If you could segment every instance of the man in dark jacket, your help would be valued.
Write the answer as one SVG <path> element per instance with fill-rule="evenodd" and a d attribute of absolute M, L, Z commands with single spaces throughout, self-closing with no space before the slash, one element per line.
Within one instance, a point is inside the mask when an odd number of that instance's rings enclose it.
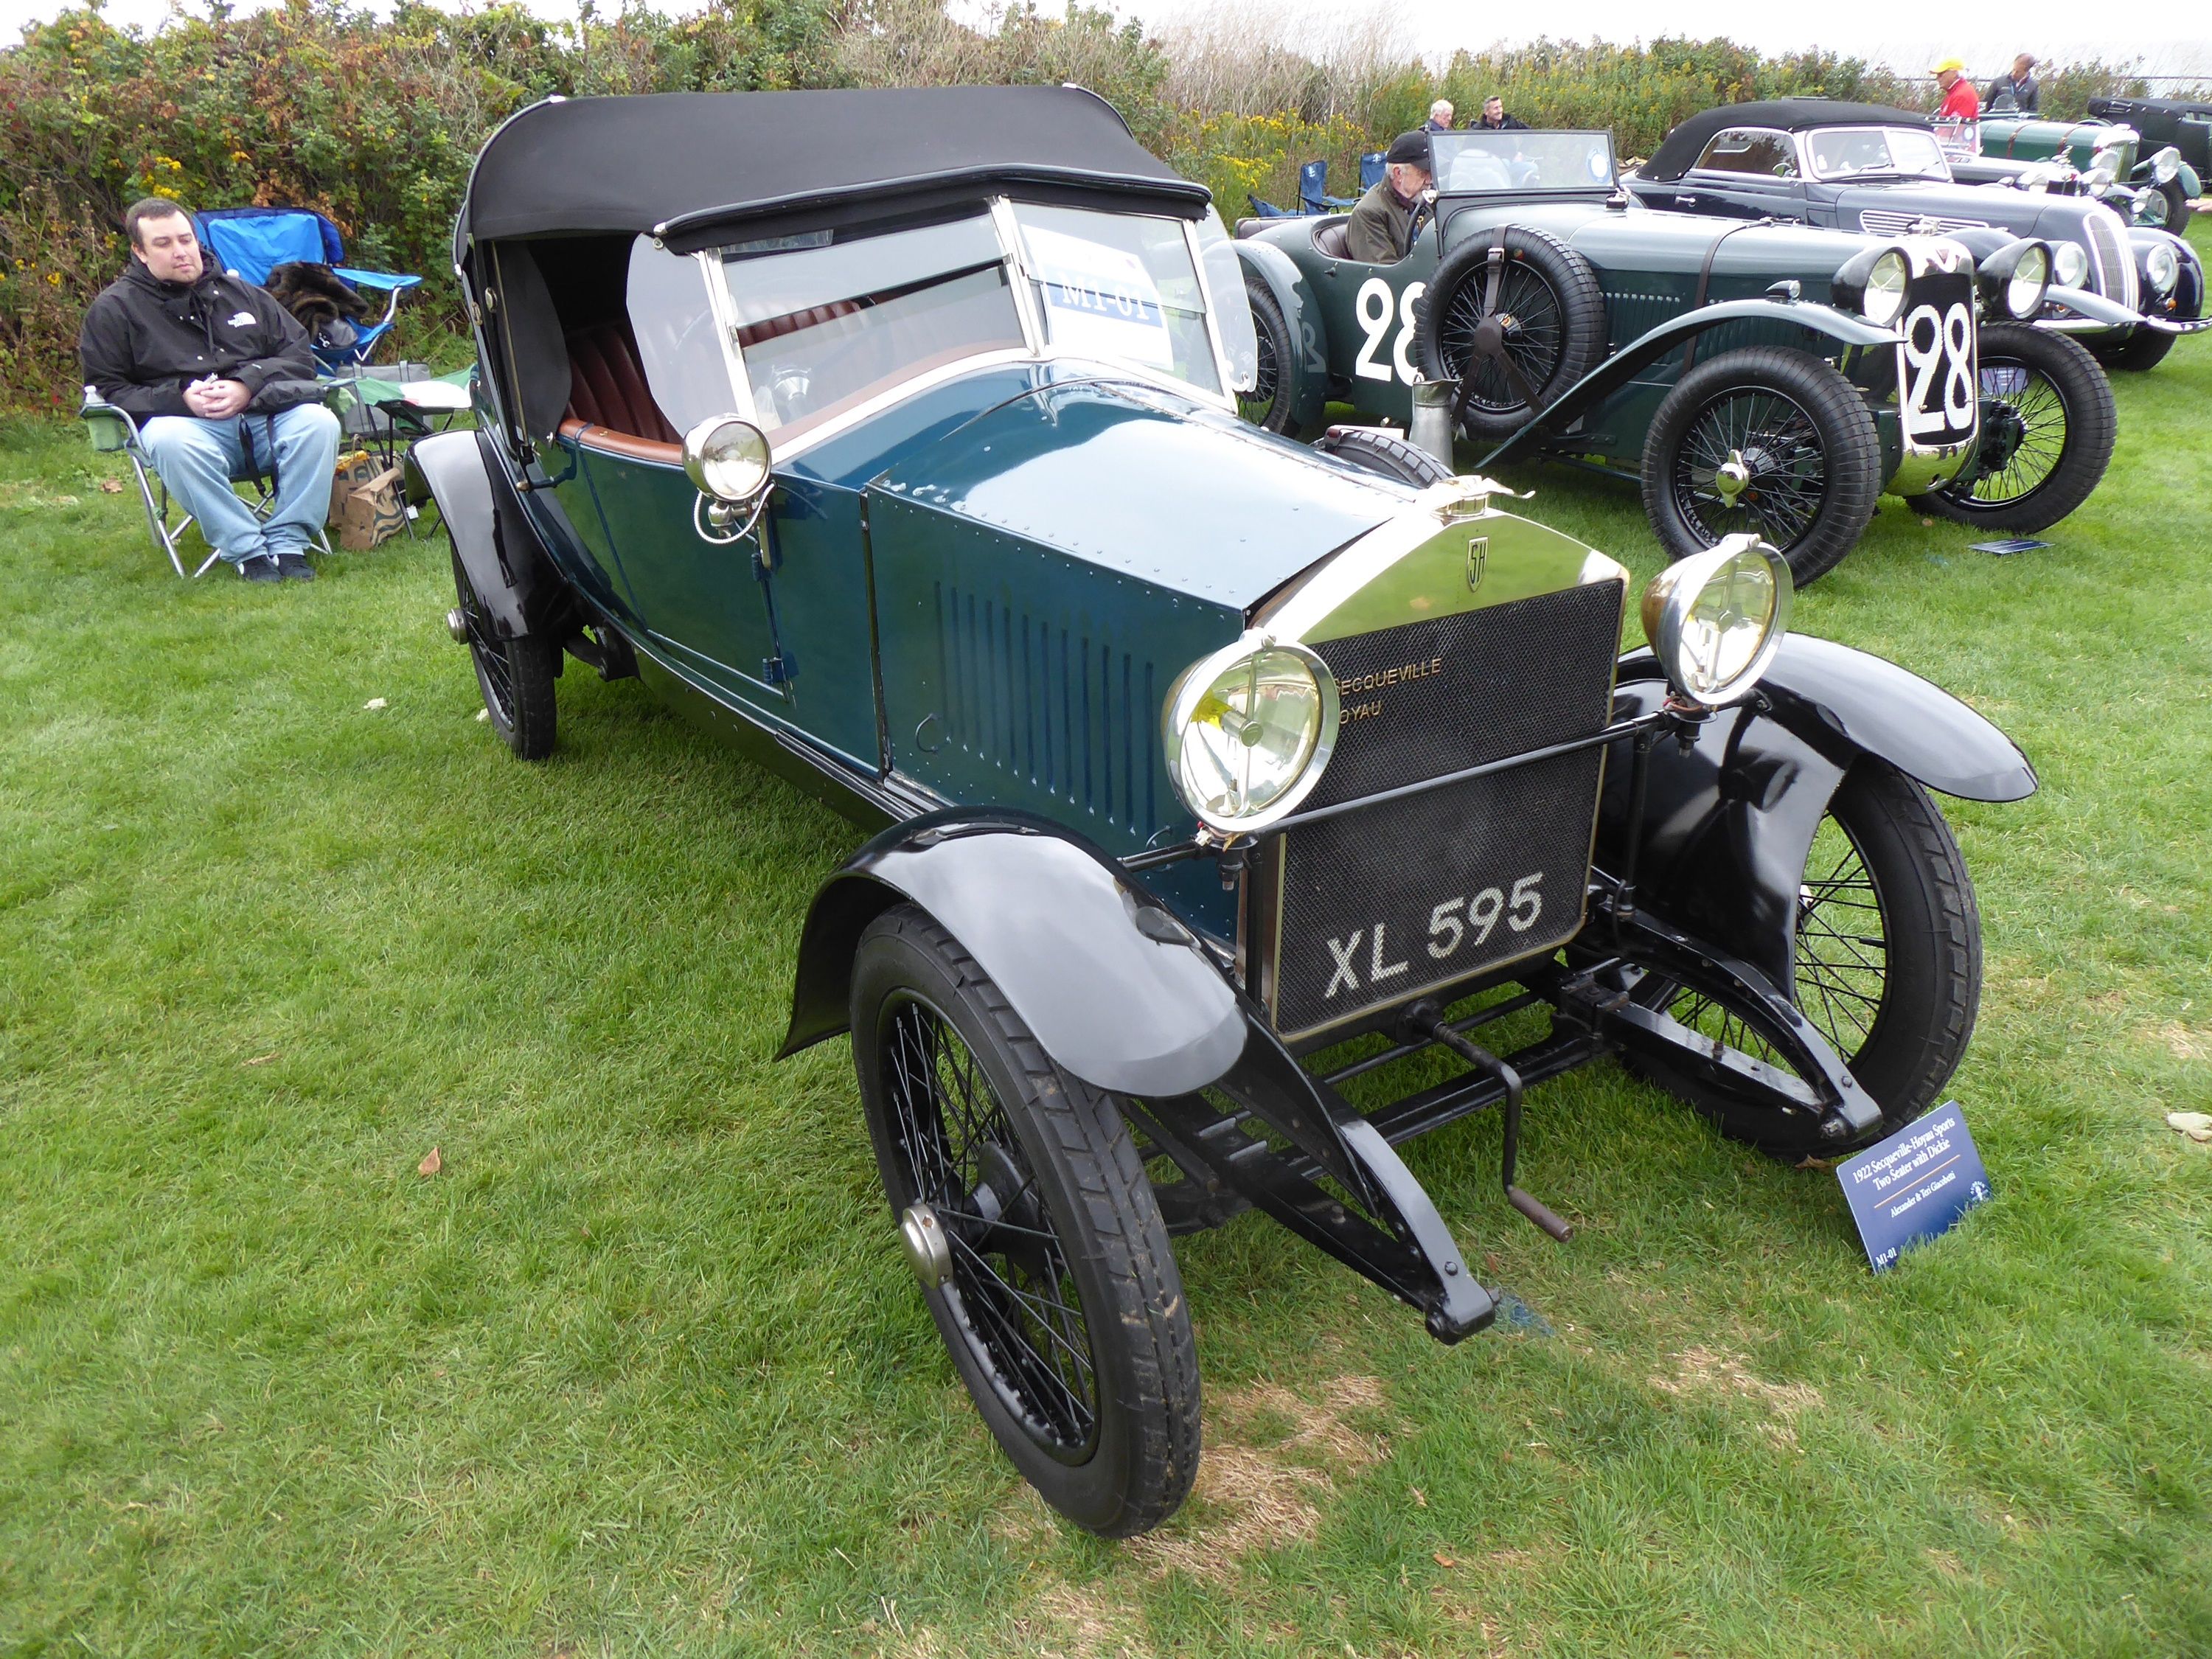
<path fill-rule="evenodd" d="M 1981 100 L 1986 112 L 1996 112 L 2003 106 L 2002 100 L 2008 99 L 2011 111 L 2027 115 L 2039 112 L 2039 86 L 2033 73 L 2037 61 L 2031 53 L 2022 52 L 2016 56 L 2009 73 L 1999 76 L 1988 84 Z"/>
<path fill-rule="evenodd" d="M 1401 133 L 1386 151 L 1384 175 L 1355 205 L 1346 224 L 1346 257 L 1364 263 L 1396 263 L 1410 251 L 1416 219 L 1432 181 L 1430 137 L 1425 131 Z"/>
<path fill-rule="evenodd" d="M 131 263 L 88 309 L 78 343 L 86 382 L 138 422 L 142 442 L 173 496 L 194 516 L 210 544 L 250 580 L 313 578 L 304 552 L 327 514 L 338 434 L 337 419 L 319 401 L 313 361 L 299 324 L 263 289 L 221 272 L 202 252 L 189 215 L 175 202 L 149 198 L 133 205 L 125 216 Z M 276 506 L 264 523 L 232 489 L 232 479 L 257 469 L 273 475 Z"/>
<path fill-rule="evenodd" d="M 1501 96 L 1493 94 L 1486 99 L 1479 122 L 1480 128 L 1492 130 L 1528 130 L 1527 122 L 1505 112 Z"/>

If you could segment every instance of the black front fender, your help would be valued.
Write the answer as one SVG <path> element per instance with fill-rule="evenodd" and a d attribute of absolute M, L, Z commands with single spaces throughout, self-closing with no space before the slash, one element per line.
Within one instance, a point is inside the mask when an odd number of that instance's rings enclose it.
<path fill-rule="evenodd" d="M 871 841 L 818 890 L 802 933 L 790 1026 L 780 1058 L 848 1030 L 851 966 L 860 933 L 874 916 L 902 901 L 915 903 L 945 927 L 990 976 L 1055 1063 L 1075 1076 L 1109 1092 L 1143 1096 L 1180 1096 L 1212 1085 L 1235 1065 L 1246 1045 L 1246 1022 L 1233 988 L 1190 929 L 1135 878 L 1069 831 L 1028 814 L 950 810 L 898 823 Z"/>
<path fill-rule="evenodd" d="M 574 628 L 571 596 L 523 510 L 489 434 L 475 429 L 435 434 L 412 445 L 409 459 L 431 492 L 471 583 L 501 637 L 519 637 L 540 631 L 561 639 Z"/>
<path fill-rule="evenodd" d="M 1324 415 L 1328 374 L 1325 323 L 1295 260 L 1271 242 L 1245 239 L 1235 243 L 1248 282 L 1263 285 L 1279 308 L 1296 348 L 1290 363 L 1278 365 L 1278 374 L 1288 377 L 1291 432 L 1294 435 L 1317 425 Z"/>
<path fill-rule="evenodd" d="M 1635 866 L 1638 906 L 1753 964 L 1778 987 L 1792 983 L 1796 909 L 1806 859 L 1826 805 L 1848 769 L 1862 757 L 1875 757 L 1936 792 L 1991 802 L 2022 799 L 2037 787 L 2027 759 L 1995 726 L 1941 689 L 1885 659 L 1815 637 L 1790 635 L 1750 702 L 1713 715 L 1687 749 L 1663 737 L 1653 745 L 1642 817 L 1631 823 L 1632 754 L 1625 742 L 1609 757 L 1597 847 L 1599 867 L 1616 876 Z M 1655 711 L 1667 692 L 1656 658 L 1641 650 L 1621 660 L 1616 714 Z"/>
<path fill-rule="evenodd" d="M 1894 345 L 1896 334 L 1837 308 L 1819 303 L 1759 299 L 1717 302 L 1690 310 L 1654 328 L 1612 355 L 1480 459 L 1478 471 L 1558 434 L 1578 417 L 1597 407 L 1653 363 L 1696 337 L 1729 323 L 1750 320 L 1779 322 L 1825 336 L 1845 348 Z"/>

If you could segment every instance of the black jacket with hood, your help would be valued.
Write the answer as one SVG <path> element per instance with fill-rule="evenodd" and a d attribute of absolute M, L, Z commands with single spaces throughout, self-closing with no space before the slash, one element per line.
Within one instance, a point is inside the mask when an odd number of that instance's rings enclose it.
<path fill-rule="evenodd" d="M 134 257 L 122 276 L 94 298 L 80 331 L 79 351 L 86 383 L 141 422 L 155 416 L 191 416 L 182 392 L 188 382 L 211 375 L 240 381 L 249 389 L 249 412 L 269 415 L 316 398 L 316 367 L 301 327 L 266 290 L 209 265 L 191 285 L 161 281 Z"/>

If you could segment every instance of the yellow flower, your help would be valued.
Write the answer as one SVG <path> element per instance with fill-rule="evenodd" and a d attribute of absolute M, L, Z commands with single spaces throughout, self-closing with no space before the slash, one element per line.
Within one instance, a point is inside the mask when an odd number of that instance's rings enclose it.
<path fill-rule="evenodd" d="M 64 279 L 60 272 L 49 272 L 47 277 L 50 285 L 58 288 L 63 285 Z"/>

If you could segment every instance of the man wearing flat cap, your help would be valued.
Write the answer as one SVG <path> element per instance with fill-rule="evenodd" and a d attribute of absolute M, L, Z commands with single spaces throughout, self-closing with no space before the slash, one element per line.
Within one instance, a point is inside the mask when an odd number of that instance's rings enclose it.
<path fill-rule="evenodd" d="M 1372 264 L 1393 264 L 1403 258 L 1411 248 L 1416 216 L 1433 181 L 1429 134 L 1417 131 L 1401 134 L 1387 149 L 1383 178 L 1364 194 L 1352 212 L 1346 228 L 1347 256 L 1352 259 Z"/>

